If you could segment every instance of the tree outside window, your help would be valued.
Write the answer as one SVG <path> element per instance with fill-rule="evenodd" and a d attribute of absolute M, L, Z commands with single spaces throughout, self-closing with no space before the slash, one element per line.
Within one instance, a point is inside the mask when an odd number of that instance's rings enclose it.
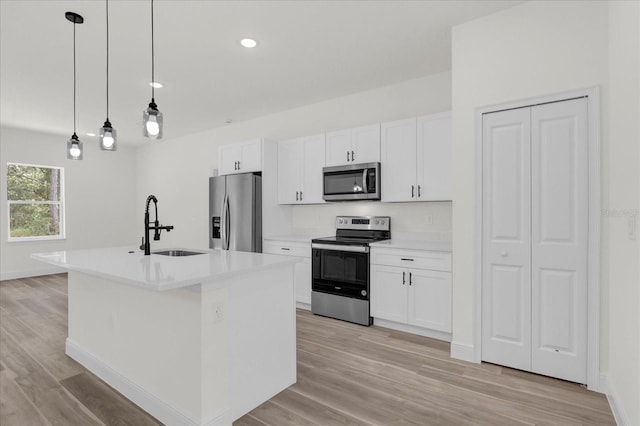
<path fill-rule="evenodd" d="M 63 181 L 64 169 L 59 167 L 40 166 L 14 163 L 7 163 L 7 198 L 9 217 L 9 241 L 56 239 L 64 238 Z"/>

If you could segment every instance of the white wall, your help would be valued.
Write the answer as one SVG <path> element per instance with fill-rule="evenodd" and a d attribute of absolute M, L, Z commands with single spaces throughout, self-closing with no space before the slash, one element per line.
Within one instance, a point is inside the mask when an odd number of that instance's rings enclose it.
<path fill-rule="evenodd" d="M 454 154 L 454 180 L 453 243 L 454 257 L 453 342 L 473 346 L 475 236 L 475 187 L 477 143 L 475 137 L 475 108 L 592 86 L 601 86 L 601 143 L 602 209 L 638 208 L 637 148 L 638 142 L 637 78 L 638 38 L 637 1 L 625 6 L 617 2 L 589 1 L 532 1 L 459 26 L 453 29 L 452 76 L 452 99 Z M 638 371 L 640 356 L 638 349 L 638 286 L 637 259 L 638 241 L 627 241 L 623 225 L 603 216 L 601 220 L 601 308 L 600 341 L 601 370 L 605 372 L 611 367 L 611 384 L 616 387 L 631 424 L 640 424 L 638 412 Z M 610 37 L 618 43 L 610 63 Z M 635 111 L 627 109 L 635 98 Z M 610 67 L 616 69 L 609 78 Z M 624 100 L 616 98 L 626 92 Z"/>
<path fill-rule="evenodd" d="M 161 222 L 175 226 L 175 230 L 162 236 L 163 244 L 192 247 L 208 247 L 208 180 L 218 162 L 218 146 L 262 137 L 278 140 L 320 133 L 349 127 L 450 110 L 451 77 L 450 72 L 434 75 L 273 114 L 245 122 L 240 122 L 201 133 L 165 142 L 150 142 L 148 146 L 139 149 L 137 159 L 137 199 L 141 204 L 149 193 L 157 195 Z M 451 203 L 424 203 L 404 209 L 384 207 L 379 203 L 364 203 L 369 214 L 393 213 L 393 228 L 410 229 L 411 225 L 418 223 L 423 231 L 429 229 L 450 230 L 449 220 Z M 293 223 L 294 227 L 334 229 L 333 221 L 337 213 L 349 213 L 362 208 L 355 205 L 348 207 L 342 204 L 286 207 L 289 211 L 293 208 Z M 432 212 L 434 223 L 428 226 L 422 222 L 426 212 Z M 272 235 L 285 230 L 264 229 L 264 235 Z M 165 117 L 165 124 L 170 126 L 170 117 Z"/>
<path fill-rule="evenodd" d="M 142 207 L 136 209 L 134 205 L 135 188 L 134 183 L 135 152 L 130 149 L 120 149 L 115 152 L 101 152 L 96 141 L 83 140 L 85 152 L 83 161 L 66 160 L 66 142 L 68 137 L 2 127 L 0 131 L 0 182 L 0 198 L 2 205 L 0 212 L 0 250 L 1 280 L 52 272 L 49 267 L 29 258 L 30 253 L 110 246 L 139 244 L 137 237 L 142 234 Z M 6 162 L 16 162 L 52 166 L 64 167 L 66 206 L 66 239 L 38 242 L 7 242 L 8 232 L 8 223 L 6 197 Z"/>
<path fill-rule="evenodd" d="M 608 197 L 607 207 L 602 220 L 607 222 L 609 256 L 608 265 L 609 339 L 608 363 L 609 377 L 609 393 L 621 402 L 624 412 L 620 413 L 620 420 L 630 425 L 640 425 L 640 269 L 640 238 L 637 228 L 640 224 L 640 62 L 640 2 L 610 2 L 609 7 L 609 78 L 610 98 L 608 144 L 608 185 L 605 190 Z M 629 220 L 635 220 L 637 234 L 634 241 L 628 238 Z"/>

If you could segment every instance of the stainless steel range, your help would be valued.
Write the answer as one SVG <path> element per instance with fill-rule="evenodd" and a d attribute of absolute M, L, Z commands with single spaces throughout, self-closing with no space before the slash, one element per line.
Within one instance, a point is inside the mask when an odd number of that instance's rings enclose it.
<path fill-rule="evenodd" d="M 313 313 L 368 326 L 373 322 L 370 314 L 369 243 L 390 238 L 390 216 L 338 216 L 336 220 L 336 236 L 312 239 L 312 292 L 311 305 Z"/>

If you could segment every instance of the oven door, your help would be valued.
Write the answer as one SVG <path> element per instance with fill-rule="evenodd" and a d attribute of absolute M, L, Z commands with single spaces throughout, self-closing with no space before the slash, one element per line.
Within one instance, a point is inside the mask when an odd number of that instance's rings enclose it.
<path fill-rule="evenodd" d="M 380 199 L 380 163 L 365 163 L 367 164 L 348 165 L 323 168 L 323 199 L 328 201 L 367 200 L 376 200 Z"/>
<path fill-rule="evenodd" d="M 369 247 L 325 244 L 314 244 L 312 246 L 312 291 L 331 294 L 365 300 L 369 300 Z"/>

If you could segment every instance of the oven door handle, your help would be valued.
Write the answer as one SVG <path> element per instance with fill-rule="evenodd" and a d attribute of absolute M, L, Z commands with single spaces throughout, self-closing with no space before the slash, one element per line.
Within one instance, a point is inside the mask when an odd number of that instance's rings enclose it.
<path fill-rule="evenodd" d="M 319 249 L 335 251 L 350 252 L 369 253 L 369 246 L 356 246 L 342 245 L 326 244 L 312 243 L 311 245 L 312 249 Z"/>

